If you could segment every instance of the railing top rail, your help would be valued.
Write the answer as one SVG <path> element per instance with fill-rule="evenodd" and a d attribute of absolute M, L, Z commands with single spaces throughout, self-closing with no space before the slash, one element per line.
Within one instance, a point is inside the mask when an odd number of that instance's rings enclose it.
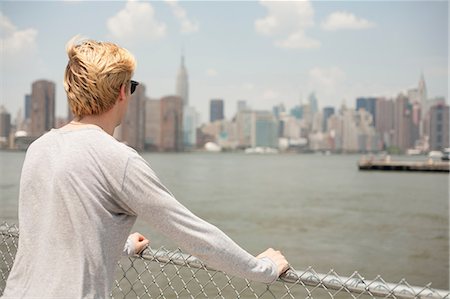
<path fill-rule="evenodd" d="M 356 271 L 349 277 L 338 275 L 332 268 L 328 273 L 324 274 L 315 272 L 312 267 L 308 267 L 305 271 L 298 271 L 291 268 L 279 277 L 279 281 L 291 284 L 297 284 L 314 287 L 322 287 L 333 290 L 345 290 L 354 294 L 367 294 L 376 297 L 381 297 L 386 298 L 390 297 L 399 298 L 443 298 L 450 299 L 450 291 L 431 288 L 431 282 L 423 287 L 411 286 L 404 278 L 397 283 L 391 283 L 385 282 L 379 274 L 374 280 L 368 280 L 363 277 Z M 196 258 L 184 253 L 179 249 L 171 251 L 162 247 L 158 249 L 147 248 L 140 257 L 147 260 L 167 264 L 167 263 L 179 266 L 186 266 L 193 268 L 215 271 L 218 270 L 209 267 Z"/>
<path fill-rule="evenodd" d="M 423 298 L 450 299 L 450 291 L 437 289 L 432 288 L 430 283 L 423 287 L 411 286 L 404 278 L 397 283 L 392 283 L 386 282 L 380 275 L 371 280 L 367 280 L 356 271 L 350 277 L 341 276 L 332 270 L 325 274 L 316 272 L 311 266 L 305 270 L 301 271 L 297 271 L 291 268 L 279 278 L 279 282 L 295 286 L 310 287 L 314 290 L 316 289 L 333 290 L 337 293 L 344 292 L 350 295 L 354 298 L 358 298 L 363 295 L 367 295 L 372 297 L 391 298 Z M 208 271 L 221 272 L 217 270 L 209 267 L 198 259 L 190 255 L 183 253 L 180 249 L 174 250 L 168 250 L 163 247 L 157 249 L 147 248 L 139 255 L 133 256 L 133 260 L 140 259 L 157 263 L 162 267 L 169 265 L 177 267 L 184 267 Z M 10 225 L 4 223 L 0 225 L 0 245 L 7 245 L 6 246 L 6 252 L 2 251 L 2 247 L 0 246 L 0 263 L 6 263 L 6 258 L 8 254 L 8 261 L 13 261 L 19 235 L 19 229 L 14 225 Z M 7 276 L 0 270 L 2 279 L 5 280 Z M 10 269 L 11 265 L 7 263 L 5 268 Z M 333 298 L 334 294 L 328 293 Z M 246 280 L 247 285 L 251 283 Z M 313 297 L 309 294 L 308 298 Z M 2 290 L 0 286 L 0 295 Z"/>

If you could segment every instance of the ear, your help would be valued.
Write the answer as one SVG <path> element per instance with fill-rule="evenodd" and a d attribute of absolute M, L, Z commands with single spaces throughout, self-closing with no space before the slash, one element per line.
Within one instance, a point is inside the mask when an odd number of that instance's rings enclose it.
<path fill-rule="evenodd" d="M 125 84 L 120 87 L 119 97 L 118 100 L 121 101 L 126 99 L 127 97 L 127 93 L 126 86 Z"/>

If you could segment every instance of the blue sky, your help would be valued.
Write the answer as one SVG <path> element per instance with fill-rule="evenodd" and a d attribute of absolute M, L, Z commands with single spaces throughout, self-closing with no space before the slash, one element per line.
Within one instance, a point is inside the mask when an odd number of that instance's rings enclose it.
<path fill-rule="evenodd" d="M 447 1 L 373 1 L 289 1 L 160 1 L 156 2 L 128 1 L 34 1 L 30 2 L 2 1 L 0 5 L 1 70 L 0 85 L 0 102 L 15 116 L 18 109 L 23 106 L 24 95 L 31 92 L 31 83 L 37 79 L 48 79 L 57 83 L 57 115 L 66 116 L 67 107 L 62 82 L 66 62 L 65 43 L 76 34 L 95 39 L 113 41 L 129 49 L 135 56 L 138 62 L 135 79 L 144 83 L 149 97 L 156 98 L 174 93 L 176 76 L 180 61 L 180 51 L 184 48 L 190 84 L 189 102 L 200 112 L 203 121 L 209 119 L 208 104 L 211 98 L 225 98 L 225 113 L 229 118 L 235 113 L 237 100 L 246 100 L 254 109 L 271 109 L 273 105 L 283 102 L 288 109 L 306 99 L 311 92 L 315 92 L 321 106 L 340 106 L 344 99 L 348 106 L 353 106 L 357 96 L 393 96 L 417 85 L 421 71 L 425 74 L 429 97 L 442 96 L 448 99 L 448 19 L 449 9 Z"/>

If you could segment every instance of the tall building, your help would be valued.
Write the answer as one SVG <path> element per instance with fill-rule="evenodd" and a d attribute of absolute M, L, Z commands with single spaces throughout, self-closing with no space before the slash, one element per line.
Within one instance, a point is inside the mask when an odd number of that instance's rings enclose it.
<path fill-rule="evenodd" d="M 253 112 L 250 110 L 242 110 L 237 113 L 236 121 L 237 129 L 237 135 L 238 147 L 243 148 L 251 147 L 252 145 L 252 118 Z"/>
<path fill-rule="evenodd" d="M 196 138 L 197 132 L 196 132 L 199 122 L 199 115 L 197 111 L 196 111 L 194 107 L 186 106 L 184 107 L 183 116 L 183 140 L 184 148 L 187 149 L 191 149 L 196 147 L 197 137 Z"/>
<path fill-rule="evenodd" d="M 333 107 L 324 107 L 323 109 L 322 130 L 323 132 L 327 132 L 328 131 L 327 122 L 330 116 L 331 117 L 335 112 L 335 108 Z"/>
<path fill-rule="evenodd" d="M 267 111 L 258 111 L 253 113 L 252 147 L 263 147 L 278 148 L 278 124 L 274 116 L 271 112 Z"/>
<path fill-rule="evenodd" d="M 238 100 L 237 105 L 237 112 L 244 111 L 242 110 L 246 110 L 248 109 L 247 102 L 244 100 Z"/>
<path fill-rule="evenodd" d="M 166 96 L 161 99 L 161 122 L 160 145 L 160 150 L 165 151 L 183 151 L 183 132 L 182 128 L 183 122 L 183 100 L 178 96 Z"/>
<path fill-rule="evenodd" d="M 136 150 L 141 151 L 144 149 L 144 145 L 145 113 L 145 102 L 146 98 L 145 93 L 145 87 L 143 84 L 139 84 L 130 99 L 125 117 L 123 120 L 119 130 L 118 139 Z"/>
<path fill-rule="evenodd" d="M 361 110 L 359 109 L 364 109 L 372 115 L 373 119 L 373 123 L 376 127 L 376 106 L 377 98 L 370 97 L 366 98 L 365 97 L 361 97 L 356 99 L 356 111 Z"/>
<path fill-rule="evenodd" d="M 55 125 L 55 83 L 45 80 L 41 80 L 33 82 L 32 86 L 31 101 L 31 122 L 30 135 L 34 137 L 39 137 L 47 131 L 51 130 Z"/>
<path fill-rule="evenodd" d="M 0 138 L 6 138 L 7 141 L 8 139 L 10 134 L 11 128 L 11 115 L 6 109 L 4 106 L 0 106 Z"/>
<path fill-rule="evenodd" d="M 377 112 L 375 118 L 375 126 L 376 132 L 380 134 L 381 142 L 381 147 L 385 149 L 393 145 L 394 129 L 395 105 L 394 100 L 387 100 L 383 98 L 379 98 L 376 103 L 376 110 Z"/>
<path fill-rule="evenodd" d="M 188 80 L 188 76 L 184 61 L 184 55 L 182 55 L 181 58 L 181 62 L 180 67 L 178 71 L 176 82 L 176 95 L 177 95 L 182 99 L 183 105 L 184 106 L 188 106 L 189 104 L 189 91 Z"/>
<path fill-rule="evenodd" d="M 319 111 L 318 106 L 318 101 L 316 96 L 314 92 L 310 94 L 308 98 L 308 101 L 310 109 L 311 117 L 316 113 Z"/>
<path fill-rule="evenodd" d="M 25 109 L 25 120 L 30 119 L 31 117 L 31 95 L 27 94 L 25 96 L 25 101 L 24 105 Z"/>
<path fill-rule="evenodd" d="M 145 124 L 144 149 L 147 150 L 154 151 L 158 150 L 160 146 L 161 118 L 161 105 L 159 100 L 148 99 L 145 103 Z"/>
<path fill-rule="evenodd" d="M 223 99 L 211 99 L 210 102 L 210 122 L 213 122 L 217 120 L 221 120 L 224 119 L 224 103 Z"/>
<path fill-rule="evenodd" d="M 406 152 L 406 150 L 414 146 L 414 141 L 412 137 L 412 111 L 410 103 L 409 105 L 409 100 L 404 94 L 399 94 L 395 102 L 395 106 L 394 125 L 394 146 L 398 148 L 402 152 Z"/>
<path fill-rule="evenodd" d="M 450 147 L 449 140 L 449 106 L 440 104 L 442 105 L 436 105 L 431 107 L 430 112 L 430 123 L 429 127 L 430 133 L 430 150 L 442 150 L 446 148 Z"/>

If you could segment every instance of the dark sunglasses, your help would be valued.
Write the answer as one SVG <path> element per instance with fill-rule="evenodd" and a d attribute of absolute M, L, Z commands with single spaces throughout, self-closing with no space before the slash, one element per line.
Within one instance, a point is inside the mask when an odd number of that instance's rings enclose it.
<path fill-rule="evenodd" d="M 132 80 L 130 81 L 131 85 L 130 90 L 130 94 L 133 94 L 135 92 L 136 88 L 139 84 L 139 82 Z"/>

